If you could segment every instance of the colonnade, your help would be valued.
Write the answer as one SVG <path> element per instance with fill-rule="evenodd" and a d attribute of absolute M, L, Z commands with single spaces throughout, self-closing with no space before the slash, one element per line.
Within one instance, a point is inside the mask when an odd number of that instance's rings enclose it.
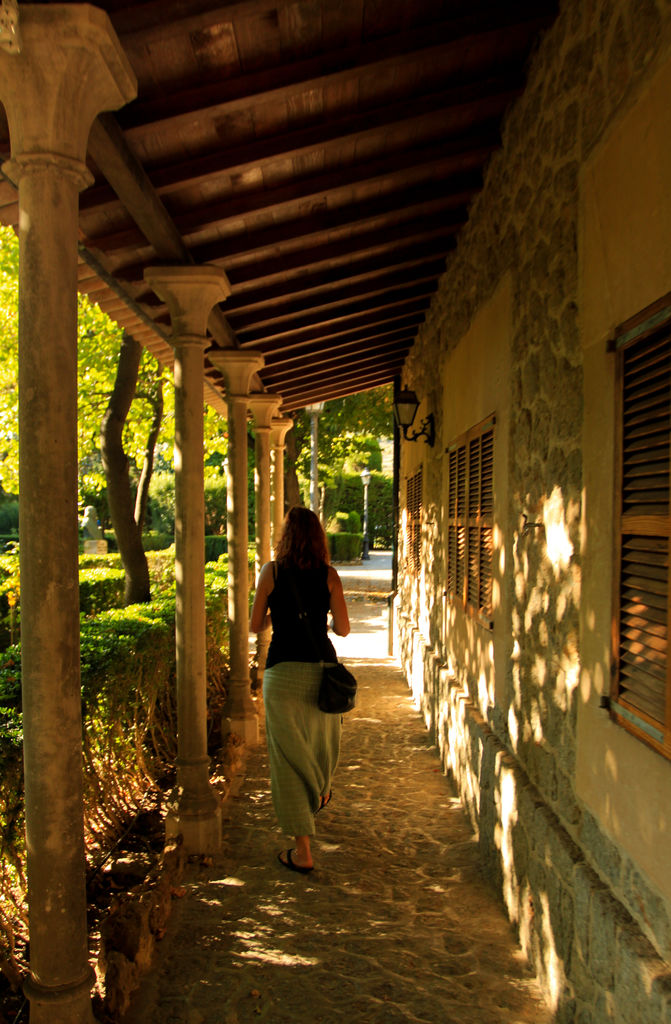
<path fill-rule="evenodd" d="M 26 834 L 30 929 L 30 977 L 24 988 L 30 1001 L 30 1024 L 93 1024 L 90 993 L 94 978 L 88 955 L 84 851 L 79 626 L 77 439 L 77 271 L 78 193 L 92 182 L 86 166 L 87 139 L 94 120 L 101 111 L 118 109 L 136 96 L 136 80 L 107 16 L 100 8 L 78 5 L 24 5 L 21 9 L 21 47 L 0 48 L 0 96 L 10 128 L 11 156 L 2 169 L 18 189 L 20 261 L 19 304 L 19 356 L 20 532 L 23 708 Z M 181 833 L 189 852 L 212 853 L 220 843 L 220 806 L 210 782 L 206 742 L 206 667 L 204 568 L 203 403 L 206 326 L 209 312 L 230 290 L 224 271 L 213 267 L 153 267 L 145 279 L 169 308 L 175 361 L 176 587 L 176 638 L 178 733 L 177 784 L 169 810 L 168 831 Z M 251 743 L 258 738 L 258 725 L 250 690 L 248 648 L 247 416 L 251 409 L 257 427 L 257 551 L 266 561 L 282 517 L 282 443 L 292 421 L 276 417 L 280 396 L 250 395 L 251 379 L 264 362 L 260 353 L 223 350 L 212 357 L 226 380 L 229 439 L 228 520 L 231 683 L 227 712 L 230 728 Z"/>

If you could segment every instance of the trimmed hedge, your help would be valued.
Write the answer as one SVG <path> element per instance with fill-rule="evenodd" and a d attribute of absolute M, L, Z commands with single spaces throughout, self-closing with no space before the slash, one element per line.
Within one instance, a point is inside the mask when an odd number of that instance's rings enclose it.
<path fill-rule="evenodd" d="M 393 547 L 393 480 L 380 472 L 372 472 L 368 492 L 368 532 L 371 548 L 389 549 Z M 363 510 L 363 485 L 359 473 L 343 474 L 336 484 L 326 486 L 324 512 L 327 524 L 334 515 L 344 513 L 356 513 L 362 522 Z M 361 532 L 361 525 L 356 531 L 350 523 L 350 532 Z"/>
<path fill-rule="evenodd" d="M 331 561 L 352 561 L 361 558 L 363 538 L 362 534 L 358 534 L 343 532 L 327 533 L 327 538 Z"/>
<path fill-rule="evenodd" d="M 176 758 L 174 561 L 162 551 L 151 559 L 152 585 L 160 595 L 150 603 L 104 611 L 93 617 L 81 616 L 80 634 L 84 775 L 84 816 L 88 866 L 95 866 L 138 808 L 145 792 Z M 13 933 L 27 933 L 20 665 L 20 643 L 0 654 L 0 909 L 0 958 L 11 956 L 10 946 Z M 228 653 L 227 588 L 227 558 L 206 566 L 206 631 L 208 686 L 208 718 L 220 720 L 226 693 Z M 108 580 L 120 569 L 107 568 Z M 86 574 L 99 572 L 97 567 L 86 567 Z"/>

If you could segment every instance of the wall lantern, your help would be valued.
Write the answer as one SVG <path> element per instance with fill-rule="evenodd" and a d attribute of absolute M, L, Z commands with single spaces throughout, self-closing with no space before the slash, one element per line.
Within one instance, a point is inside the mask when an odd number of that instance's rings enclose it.
<path fill-rule="evenodd" d="M 431 412 L 422 423 L 420 429 L 409 435 L 408 431 L 414 421 L 419 405 L 419 401 L 414 391 L 406 389 L 399 391 L 394 402 L 394 415 L 397 423 L 402 430 L 404 439 L 408 441 L 416 441 L 422 436 L 431 448 L 435 442 L 435 427 L 434 416 Z"/>

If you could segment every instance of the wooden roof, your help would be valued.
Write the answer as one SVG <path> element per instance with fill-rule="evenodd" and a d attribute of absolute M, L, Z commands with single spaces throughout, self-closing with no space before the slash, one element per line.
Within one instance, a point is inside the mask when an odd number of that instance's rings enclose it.
<path fill-rule="evenodd" d="M 164 362 L 171 362 L 167 310 L 142 280 L 145 266 L 170 263 L 213 263 L 226 269 L 233 293 L 209 320 L 213 346 L 258 349 L 266 358 L 259 385 L 283 396 L 283 412 L 387 383 L 399 373 L 434 294 L 448 254 L 482 180 L 483 169 L 499 141 L 502 115 L 523 88 L 530 50 L 556 14 L 556 1 L 504 2 L 496 0 L 301 0 L 109 0 L 96 5 L 107 11 L 139 82 L 138 98 L 121 111 L 99 117 L 90 135 L 89 160 L 96 182 L 80 196 L 80 288 Z M 8 181 L 0 181 L 0 221 L 17 224 L 16 193 Z M 205 361 L 211 401 L 220 405 L 223 388 L 218 371 Z M 0 115 L 0 154 L 9 155 L 8 128 Z"/>

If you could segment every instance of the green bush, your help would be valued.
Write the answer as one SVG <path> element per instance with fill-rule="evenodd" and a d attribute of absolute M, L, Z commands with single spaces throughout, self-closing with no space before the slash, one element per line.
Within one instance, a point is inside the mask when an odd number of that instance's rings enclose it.
<path fill-rule="evenodd" d="M 205 535 L 226 535 L 227 509 L 227 492 L 226 481 L 224 477 L 210 477 L 205 480 L 204 492 L 205 508 Z"/>
<path fill-rule="evenodd" d="M 344 532 L 338 532 L 336 533 L 327 533 L 327 538 L 331 561 L 337 562 L 350 561 L 360 558 L 362 553 L 362 544 L 363 538 L 361 534 L 356 534 Z"/>
<path fill-rule="evenodd" d="M 345 512 L 338 512 L 328 521 L 327 528 L 331 533 L 349 532 L 349 513 Z"/>
<path fill-rule="evenodd" d="M 175 499 L 174 474 L 166 472 L 159 473 L 155 472 L 152 476 L 149 489 L 149 498 L 147 508 L 147 525 L 151 527 L 152 531 L 174 535 L 175 523 Z"/>
<path fill-rule="evenodd" d="M 0 503 L 0 535 L 12 537 L 16 538 L 18 536 L 19 520 L 19 504 L 18 499 L 7 499 Z"/>
<path fill-rule="evenodd" d="M 368 534 L 371 547 L 387 549 L 393 547 L 393 480 L 380 472 L 372 472 L 368 492 Z M 364 493 L 363 484 L 358 473 L 343 474 L 335 484 L 326 486 L 324 509 L 325 519 L 328 524 L 333 517 L 341 513 L 347 513 L 357 515 L 361 524 L 363 514 Z M 353 519 L 349 525 L 350 532 L 361 532 L 361 525 L 356 530 Z"/>
<path fill-rule="evenodd" d="M 217 561 L 221 555 L 227 553 L 228 548 L 226 536 L 217 535 L 211 536 L 205 535 L 205 562 L 208 563 Z"/>
<path fill-rule="evenodd" d="M 142 539 L 143 547 L 145 552 L 160 550 L 164 550 L 171 547 L 174 542 L 174 534 L 156 531 L 144 532 Z"/>
<path fill-rule="evenodd" d="M 121 606 L 123 602 L 125 579 L 125 571 L 121 568 L 115 568 L 108 565 L 93 566 L 83 568 L 80 564 L 79 580 L 80 614 L 87 616 L 98 614 L 103 611 Z"/>
<path fill-rule="evenodd" d="M 121 832 L 130 816 L 137 812 L 146 789 L 174 762 L 176 751 L 174 563 L 161 551 L 152 561 L 153 585 L 165 591 L 150 603 L 107 611 L 82 621 L 80 634 L 86 848 L 90 863 L 96 863 Z M 25 915 L 25 860 L 21 699 L 20 680 L 21 645 L 15 645 L 0 655 L 0 895 L 3 908 L 0 956 L 6 954 L 13 921 Z M 218 710 L 219 722 L 226 693 L 228 652 L 227 591 L 227 561 L 223 559 L 206 567 L 206 638 L 208 682 L 208 715 L 211 722 Z M 172 569 L 172 589 L 164 580 Z"/>

